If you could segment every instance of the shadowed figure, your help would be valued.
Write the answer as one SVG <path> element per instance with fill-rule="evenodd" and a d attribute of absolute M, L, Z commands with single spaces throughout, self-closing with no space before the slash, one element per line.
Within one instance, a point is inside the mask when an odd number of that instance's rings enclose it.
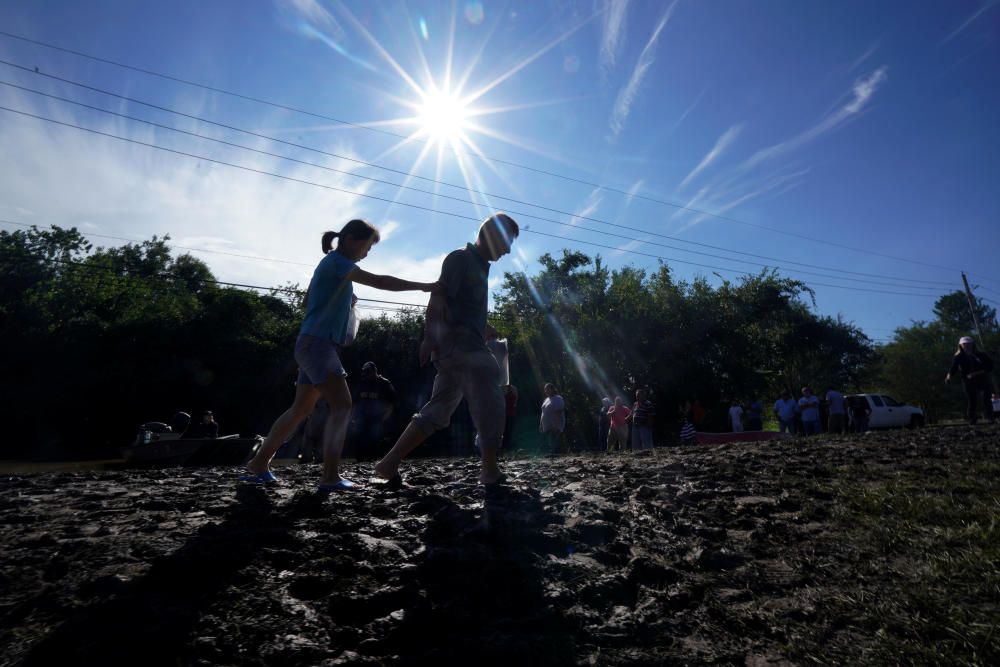
<path fill-rule="evenodd" d="M 404 610 L 402 622 L 380 641 L 377 653 L 407 656 L 404 664 L 462 664 L 474 656 L 477 664 L 568 664 L 574 661 L 575 644 L 574 629 L 547 597 L 540 566 L 551 555 L 564 557 L 573 551 L 568 543 L 545 532 L 550 525 L 562 523 L 562 519 L 544 509 L 536 491 L 496 485 L 486 489 L 483 508 L 462 507 L 444 496 L 432 496 L 436 509 L 421 537 L 427 552 L 413 572 L 413 587 L 426 593 Z"/>

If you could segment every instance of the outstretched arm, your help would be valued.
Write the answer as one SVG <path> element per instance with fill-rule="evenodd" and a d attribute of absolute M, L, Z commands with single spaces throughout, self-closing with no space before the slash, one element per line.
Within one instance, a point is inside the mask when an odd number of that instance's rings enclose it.
<path fill-rule="evenodd" d="M 387 291 L 421 291 L 430 292 L 437 288 L 438 283 L 427 283 L 404 280 L 392 276 L 373 274 L 356 267 L 346 275 L 346 279 L 361 284 Z"/>

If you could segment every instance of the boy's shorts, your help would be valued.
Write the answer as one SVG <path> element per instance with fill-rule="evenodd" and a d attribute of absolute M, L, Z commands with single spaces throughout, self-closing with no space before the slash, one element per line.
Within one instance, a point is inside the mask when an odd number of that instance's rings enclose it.
<path fill-rule="evenodd" d="M 467 401 L 470 413 L 478 433 L 480 446 L 487 450 L 499 448 L 505 425 L 505 401 L 499 385 L 499 368 L 495 358 L 483 344 L 480 348 L 465 350 L 455 349 L 447 357 L 434 361 L 438 372 L 435 378 L 431 398 L 411 419 L 426 433 L 447 428 L 452 414 L 464 396 Z"/>

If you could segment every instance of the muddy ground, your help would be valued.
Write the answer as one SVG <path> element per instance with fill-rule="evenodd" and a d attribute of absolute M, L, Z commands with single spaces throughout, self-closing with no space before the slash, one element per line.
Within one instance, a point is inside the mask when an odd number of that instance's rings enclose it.
<path fill-rule="evenodd" d="M 957 427 L 780 442 L 658 449 L 648 453 L 523 459 L 506 462 L 510 485 L 488 491 L 476 485 L 476 464 L 472 460 L 430 459 L 405 462 L 406 488 L 389 492 L 367 484 L 360 492 L 323 498 L 313 492 L 319 469 L 312 465 L 280 469 L 281 485 L 267 489 L 239 487 L 232 469 L 182 469 L 56 473 L 4 477 L 0 483 L 0 650 L 3 664 L 279 664 L 286 665 L 395 664 L 547 665 L 869 663 L 1000 664 L 1000 439 L 996 427 Z M 367 481 L 371 466 L 347 464 L 345 473 Z"/>

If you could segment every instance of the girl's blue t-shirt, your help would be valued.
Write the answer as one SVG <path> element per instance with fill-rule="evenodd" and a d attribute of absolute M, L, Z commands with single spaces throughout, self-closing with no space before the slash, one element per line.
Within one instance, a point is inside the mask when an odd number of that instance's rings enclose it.
<path fill-rule="evenodd" d="M 300 335 L 305 334 L 333 341 L 338 344 L 343 344 L 345 340 L 353 293 L 353 283 L 344 277 L 356 267 L 355 263 L 337 251 L 330 251 L 320 262 L 315 270 L 310 283 L 305 317 L 300 328 Z"/>

